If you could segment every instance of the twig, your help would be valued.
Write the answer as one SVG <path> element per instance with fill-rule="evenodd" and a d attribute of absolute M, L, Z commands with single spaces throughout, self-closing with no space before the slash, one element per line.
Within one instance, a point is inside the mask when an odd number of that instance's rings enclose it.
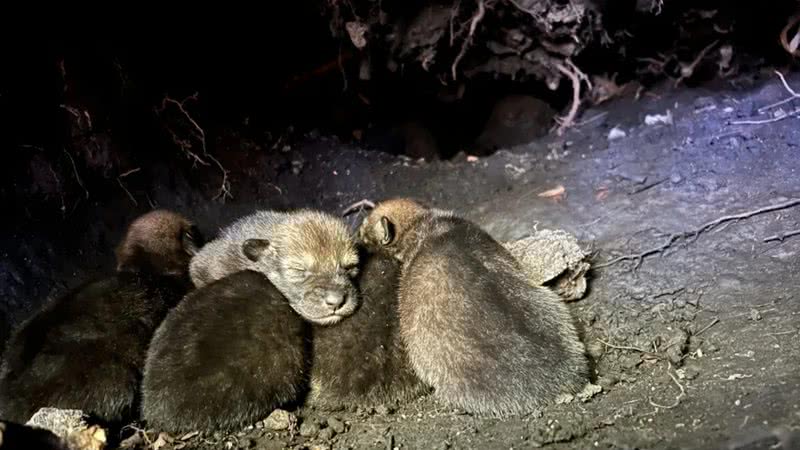
<path fill-rule="evenodd" d="M 763 240 L 763 242 L 768 242 L 777 240 L 782 242 L 784 239 L 798 235 L 800 235 L 800 229 L 796 230 L 795 230 L 768 237 Z"/>
<path fill-rule="evenodd" d="M 720 321 L 720 319 L 716 317 L 710 322 L 710 323 L 703 328 L 697 332 L 692 335 L 695 336 L 699 336 L 699 335 L 707 330 Z"/>
<path fill-rule="evenodd" d="M 772 119 L 754 120 L 732 121 L 731 124 L 738 125 L 756 125 L 772 123 L 780 121 L 790 117 L 796 116 L 800 114 L 800 107 L 786 114 L 771 118 Z"/>
<path fill-rule="evenodd" d="M 694 73 L 696 67 L 710 50 L 720 41 L 714 40 L 713 42 L 702 49 L 691 63 L 687 65 L 681 64 L 681 75 L 677 78 L 675 82 L 676 88 L 680 82 L 687 78 L 691 77 Z"/>
<path fill-rule="evenodd" d="M 185 108 L 185 103 L 190 100 L 197 100 L 198 92 L 185 98 L 181 102 L 167 96 L 162 99 L 161 107 L 156 109 L 157 113 L 162 113 L 166 108 L 167 104 L 174 105 L 189 123 L 193 130 L 195 139 L 200 142 L 202 155 L 201 156 L 191 150 L 193 146 L 191 142 L 180 138 L 173 130 L 168 127 L 167 128 L 171 135 L 174 143 L 184 151 L 188 157 L 194 160 L 194 162 L 206 166 L 211 165 L 204 158 L 208 159 L 219 169 L 222 174 L 222 181 L 218 192 L 214 199 L 222 197 L 223 203 L 226 197 L 232 198 L 228 176 L 228 171 L 215 157 L 208 153 L 207 149 L 205 132 Z"/>
<path fill-rule="evenodd" d="M 675 402 L 671 405 L 666 406 L 658 404 L 653 402 L 651 398 L 647 399 L 652 406 L 663 409 L 671 409 L 677 407 L 680 403 L 681 399 L 685 396 L 685 390 L 678 380 L 670 371 L 671 367 L 671 363 L 668 362 L 667 373 L 680 390 L 679 396 L 676 396 Z"/>
<path fill-rule="evenodd" d="M 782 30 L 780 34 L 780 41 L 783 48 L 794 57 L 800 55 L 798 51 L 798 46 L 800 46 L 800 28 L 791 40 L 788 39 L 788 34 L 790 29 L 800 23 L 800 15 L 796 15 L 790 19 L 786 26 Z"/>
<path fill-rule="evenodd" d="M 120 174 L 119 177 L 119 178 L 123 178 L 135 173 L 139 172 L 142 169 L 139 167 L 132 169 Z"/>
<path fill-rule="evenodd" d="M 602 112 L 595 115 L 588 119 L 583 120 L 574 124 L 576 125 L 574 126 L 578 127 L 586 125 L 602 118 L 609 114 L 607 113 L 609 112 Z"/>
<path fill-rule="evenodd" d="M 117 181 L 119 185 L 124 191 L 132 202 L 133 202 L 134 206 L 138 206 L 138 203 L 134 197 L 131 193 L 126 187 L 123 183 L 120 177 L 119 178 L 118 176 Z"/>
<path fill-rule="evenodd" d="M 566 129 L 574 125 L 574 120 L 578 112 L 581 101 L 581 80 L 588 82 L 586 75 L 577 68 L 570 60 L 566 61 L 567 66 L 558 63 L 556 67 L 561 73 L 565 75 L 571 80 L 573 89 L 573 95 L 572 104 L 569 111 L 565 117 L 555 119 L 560 123 L 556 133 L 561 136 Z M 591 91 L 591 84 L 589 88 Z"/>
<path fill-rule="evenodd" d="M 375 209 L 375 203 L 367 199 L 363 199 L 348 206 L 343 212 L 341 216 L 345 217 L 351 214 L 356 211 L 360 211 L 364 209 Z"/>
<path fill-rule="evenodd" d="M 342 53 L 342 47 L 340 44 L 339 48 L 337 60 L 338 66 L 340 70 L 343 82 L 343 87 L 342 91 L 345 92 L 348 90 L 348 80 L 346 71 L 344 67 Z"/>
<path fill-rule="evenodd" d="M 670 235 L 662 245 L 652 248 L 637 254 L 630 254 L 621 256 L 599 265 L 595 266 L 595 269 L 608 267 L 622 261 L 631 260 L 637 260 L 636 269 L 640 266 L 645 257 L 655 254 L 660 254 L 672 246 L 676 241 L 694 236 L 696 239 L 701 234 L 725 222 L 743 220 L 761 214 L 778 210 L 789 208 L 800 204 L 800 199 L 796 198 L 777 204 L 738 214 L 724 216 L 709 222 L 694 230 L 681 232 Z"/>
<path fill-rule="evenodd" d="M 793 100 L 800 98 L 800 94 L 799 94 L 790 87 L 784 76 L 781 72 L 776 70 L 775 72 L 780 79 L 783 85 L 785 90 L 790 93 L 790 97 L 784 99 L 775 103 L 760 108 L 756 111 L 760 114 L 766 111 L 775 107 L 780 106 Z"/>
<path fill-rule="evenodd" d="M 89 191 L 85 187 L 78 172 L 76 164 L 72 156 L 66 149 L 62 149 L 67 156 L 71 163 L 76 179 L 76 180 L 80 187 L 84 190 L 86 198 L 87 200 L 89 197 Z"/>
<path fill-rule="evenodd" d="M 464 39 L 460 52 L 456 57 L 451 67 L 451 73 L 454 81 L 457 79 L 457 67 L 461 60 L 464 56 L 468 48 L 471 44 L 473 36 L 478 25 L 485 15 L 485 7 L 484 0 L 477 0 L 478 5 L 478 9 L 471 20 L 468 36 Z"/>
<path fill-rule="evenodd" d="M 622 346 L 611 344 L 603 340 L 598 338 L 597 340 L 606 346 L 612 348 L 621 350 L 625 350 L 636 351 L 642 353 L 653 353 L 646 350 L 637 347 L 627 346 Z"/>

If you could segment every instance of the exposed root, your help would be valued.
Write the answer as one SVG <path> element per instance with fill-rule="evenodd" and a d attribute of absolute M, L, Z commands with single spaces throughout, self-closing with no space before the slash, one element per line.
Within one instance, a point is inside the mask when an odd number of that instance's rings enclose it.
<path fill-rule="evenodd" d="M 465 54 L 472 41 L 477 26 L 484 17 L 486 8 L 483 0 L 477 0 L 478 5 L 478 9 L 471 19 L 468 36 L 464 40 L 460 52 L 456 57 L 451 67 L 451 72 L 453 80 L 457 80 L 457 69 L 458 65 Z"/>
<path fill-rule="evenodd" d="M 709 329 L 714 325 L 720 321 L 720 319 L 716 317 L 710 322 L 710 323 L 700 330 L 692 335 L 693 336 L 697 336 Z"/>
<path fill-rule="evenodd" d="M 675 375 L 672 374 L 670 370 L 671 368 L 671 363 L 668 364 L 666 371 L 669 376 L 678 387 L 680 392 L 676 397 L 674 403 L 670 405 L 661 405 L 656 403 L 652 401 L 652 398 L 647 399 L 652 406 L 662 409 L 671 409 L 677 407 L 682 399 L 686 394 L 685 388 L 681 384 Z"/>
<path fill-rule="evenodd" d="M 796 230 L 794 230 L 787 232 L 771 236 L 764 239 L 763 242 L 780 241 L 782 242 L 784 239 L 798 235 L 800 235 L 800 229 Z"/>
<path fill-rule="evenodd" d="M 555 119 L 559 124 L 557 131 L 558 136 L 563 135 L 564 131 L 568 128 L 574 125 L 574 121 L 577 115 L 581 101 L 581 81 L 585 81 L 588 85 L 590 91 L 591 89 L 591 84 L 587 76 L 574 65 L 571 61 L 567 60 L 565 65 L 559 63 L 556 67 L 560 72 L 571 79 L 573 90 L 573 95 L 572 104 L 569 111 L 565 117 Z"/>
<path fill-rule="evenodd" d="M 122 178 L 126 177 L 141 170 L 141 168 L 135 168 L 125 172 L 121 174 L 117 177 L 117 181 L 120 186 L 125 192 L 131 201 L 133 202 L 134 206 L 138 206 L 138 203 L 135 198 L 132 194 L 127 188 L 122 181 Z"/>
<path fill-rule="evenodd" d="M 776 70 L 775 73 L 780 79 L 782 83 L 784 88 L 790 95 L 789 97 L 779 101 L 766 106 L 762 107 L 757 110 L 759 114 L 761 114 L 768 110 L 782 105 L 792 101 L 796 99 L 800 98 L 800 94 L 799 94 L 794 90 L 789 85 L 784 76 L 781 72 Z"/>
<path fill-rule="evenodd" d="M 789 31 L 800 23 L 800 14 L 790 18 L 787 24 L 782 30 L 780 34 L 780 41 L 782 46 L 787 52 L 793 56 L 800 56 L 800 28 L 798 28 L 792 38 L 789 40 Z"/>
<path fill-rule="evenodd" d="M 76 164 L 73 158 L 69 152 L 65 149 L 62 149 L 67 156 L 71 163 L 76 180 L 79 186 L 84 190 L 86 199 L 90 198 L 89 197 L 89 192 L 84 185 L 80 176 L 78 172 Z"/>
<path fill-rule="evenodd" d="M 183 117 L 190 125 L 190 137 L 186 139 L 180 138 L 176 132 L 167 126 L 167 129 L 171 136 L 173 141 L 186 155 L 195 165 L 200 164 L 206 166 L 214 165 L 218 168 L 222 175 L 222 181 L 217 194 L 213 199 L 222 198 L 223 203 L 226 198 L 232 198 L 228 177 L 229 171 L 214 156 L 208 153 L 207 148 L 205 131 L 187 111 L 185 105 L 187 101 L 193 100 L 197 100 L 198 94 L 196 93 L 179 101 L 166 96 L 162 100 L 161 106 L 155 110 L 159 114 L 163 113 L 168 105 L 172 105 L 180 112 Z M 192 137 L 199 142 L 201 149 L 200 154 L 193 151 Z"/>
<path fill-rule="evenodd" d="M 693 74 L 697 66 L 711 49 L 718 44 L 719 40 L 714 40 L 713 42 L 702 49 L 691 63 L 687 64 L 681 63 L 680 76 L 676 79 L 675 84 L 676 88 L 684 79 L 690 78 Z"/>
<path fill-rule="evenodd" d="M 707 223 L 694 230 L 671 234 L 663 244 L 640 253 L 620 256 L 602 264 L 594 266 L 595 269 L 608 267 L 622 261 L 631 260 L 637 261 L 634 270 L 638 269 L 645 257 L 655 254 L 661 254 L 679 240 L 685 240 L 691 237 L 697 239 L 699 235 L 723 223 L 746 219 L 761 214 L 778 210 L 789 208 L 800 204 L 800 199 L 792 199 L 781 203 L 738 214 L 724 216 Z"/>

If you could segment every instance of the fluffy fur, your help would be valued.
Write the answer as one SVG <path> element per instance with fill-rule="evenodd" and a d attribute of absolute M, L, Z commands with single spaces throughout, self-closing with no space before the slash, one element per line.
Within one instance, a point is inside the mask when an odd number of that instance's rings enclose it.
<path fill-rule="evenodd" d="M 358 298 L 353 282 L 358 270 L 358 254 L 346 224 L 341 219 L 319 211 L 309 210 L 299 210 L 290 212 L 259 211 L 238 220 L 222 231 L 217 239 L 205 246 L 191 262 L 190 271 L 194 284 L 199 287 L 230 274 L 243 270 L 252 270 L 264 274 L 289 301 L 290 305 L 308 321 L 325 325 L 333 324 L 350 315 L 358 308 Z"/>
<path fill-rule="evenodd" d="M 400 338 L 397 308 L 397 284 L 399 273 L 399 264 L 393 258 L 379 254 L 368 255 L 357 279 L 361 297 L 361 307 L 354 315 L 331 327 L 315 326 L 313 330 L 313 352 L 309 404 L 331 408 L 362 405 L 376 405 L 405 401 L 423 393 L 425 388 L 411 368 Z"/>
<path fill-rule="evenodd" d="M 480 227 L 450 212 L 427 208 L 409 199 L 395 199 L 377 205 L 358 230 L 366 246 L 393 256 L 402 263 L 399 291 L 400 332 L 406 346 L 412 366 L 420 378 L 434 388 L 436 396 L 445 403 L 478 414 L 497 416 L 526 413 L 549 403 L 560 393 L 577 393 L 588 380 L 588 360 L 567 308 L 550 289 L 529 285 L 517 262 L 505 249 Z"/>
<path fill-rule="evenodd" d="M 190 293 L 166 318 L 155 334 L 147 356 L 143 385 L 142 415 L 149 427 L 172 432 L 199 430 L 235 430 L 263 419 L 275 408 L 296 401 L 306 383 L 307 340 L 308 326 L 292 309 L 285 298 L 263 274 L 247 270 L 238 272 L 206 285 Z"/>
<path fill-rule="evenodd" d="M 24 425 L 17 423 L 4 421 L 0 423 L 0 449 L 5 450 L 70 450 L 67 444 L 55 434 L 48 430 Z"/>
<path fill-rule="evenodd" d="M 147 346 L 154 331 L 169 309 L 179 301 L 191 285 L 188 278 L 188 265 L 191 255 L 202 242 L 193 225 L 185 218 L 172 212 L 159 210 L 145 214 L 131 224 L 118 250 L 118 271 L 114 276 L 86 283 L 64 296 L 48 303 L 14 332 L 7 346 L 0 373 L 0 417 L 24 424 L 40 407 L 55 407 L 65 409 L 80 409 L 104 421 L 117 422 L 129 419 L 136 413 L 139 385 Z"/>

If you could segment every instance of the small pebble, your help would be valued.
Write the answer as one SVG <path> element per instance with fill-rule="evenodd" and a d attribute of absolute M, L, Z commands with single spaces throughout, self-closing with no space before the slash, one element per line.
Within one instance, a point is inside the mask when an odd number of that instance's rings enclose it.
<path fill-rule="evenodd" d="M 264 426 L 269 429 L 274 431 L 287 430 L 298 421 L 295 415 L 281 409 L 275 409 L 264 421 Z"/>
<path fill-rule="evenodd" d="M 333 418 L 329 418 L 327 421 L 328 427 L 332 429 L 337 433 L 340 434 L 344 432 L 345 430 L 345 424 L 341 421 L 339 419 Z"/>
<path fill-rule="evenodd" d="M 670 177 L 670 181 L 672 184 L 676 184 L 680 183 L 683 179 L 683 178 L 680 173 L 674 172 L 676 173 L 672 173 Z"/>
<path fill-rule="evenodd" d="M 239 441 L 238 449 L 248 449 L 255 448 L 257 443 L 254 439 L 244 439 Z"/>
<path fill-rule="evenodd" d="M 376 409 L 376 413 L 380 415 L 388 415 L 393 413 L 394 411 L 392 407 L 385 405 L 379 405 Z"/>
<path fill-rule="evenodd" d="M 336 433 L 332 428 L 328 427 L 323 429 L 317 434 L 318 438 L 324 441 L 326 441 L 332 439 L 336 434 Z"/>
<path fill-rule="evenodd" d="M 310 450 L 330 450 L 331 448 L 329 445 L 325 444 L 313 444 L 307 447 Z"/>
<path fill-rule="evenodd" d="M 312 420 L 306 420 L 300 425 L 299 430 L 299 434 L 304 437 L 314 437 L 318 434 L 320 430 L 320 426 Z"/>
<path fill-rule="evenodd" d="M 762 315 L 761 314 L 758 310 L 754 309 L 753 308 L 750 312 L 750 319 L 753 321 L 757 321 L 762 319 Z"/>

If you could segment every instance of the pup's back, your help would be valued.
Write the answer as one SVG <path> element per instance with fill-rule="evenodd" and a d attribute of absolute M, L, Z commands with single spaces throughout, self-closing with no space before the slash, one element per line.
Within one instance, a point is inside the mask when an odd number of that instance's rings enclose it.
<path fill-rule="evenodd" d="M 361 307 L 351 316 L 332 326 L 315 326 L 313 330 L 314 335 L 311 380 L 311 390 L 307 401 L 311 404 L 332 408 L 348 406 L 387 404 L 410 399 L 424 391 L 424 386 L 412 370 L 400 338 L 397 308 L 397 288 L 400 265 L 393 258 L 378 254 L 366 255 L 366 260 L 356 280 L 361 296 Z"/>
<path fill-rule="evenodd" d="M 0 417 L 23 423 L 39 408 L 48 406 L 66 409 L 80 409 L 103 420 L 112 422 L 126 420 L 136 415 L 136 401 L 146 349 L 152 334 L 169 308 L 177 303 L 190 286 L 188 279 L 188 264 L 191 254 L 202 242 L 192 224 L 180 215 L 167 211 L 153 211 L 138 218 L 130 225 L 117 250 L 117 273 L 113 276 L 83 284 L 67 294 L 48 303 L 17 329 L 8 344 L 0 374 Z"/>
<path fill-rule="evenodd" d="M 241 271 L 213 282 L 190 293 L 166 318 L 155 334 L 148 352 L 143 383 L 142 415 L 149 427 L 171 432 L 220 429 L 231 430 L 249 425 L 264 418 L 275 408 L 297 400 L 306 383 L 305 370 L 307 359 L 307 324 L 294 311 L 283 296 L 264 275 L 251 271 Z"/>
<path fill-rule="evenodd" d="M 392 256 L 403 263 L 399 291 L 400 330 L 413 368 L 419 377 L 435 390 L 435 394 L 441 401 L 473 412 L 498 416 L 528 412 L 551 401 L 561 392 L 577 392 L 588 379 L 588 362 L 568 310 L 551 291 L 528 283 L 516 260 L 483 229 L 451 212 L 425 206 L 411 199 L 401 198 L 379 203 L 359 227 L 360 240 L 369 248 Z"/>

